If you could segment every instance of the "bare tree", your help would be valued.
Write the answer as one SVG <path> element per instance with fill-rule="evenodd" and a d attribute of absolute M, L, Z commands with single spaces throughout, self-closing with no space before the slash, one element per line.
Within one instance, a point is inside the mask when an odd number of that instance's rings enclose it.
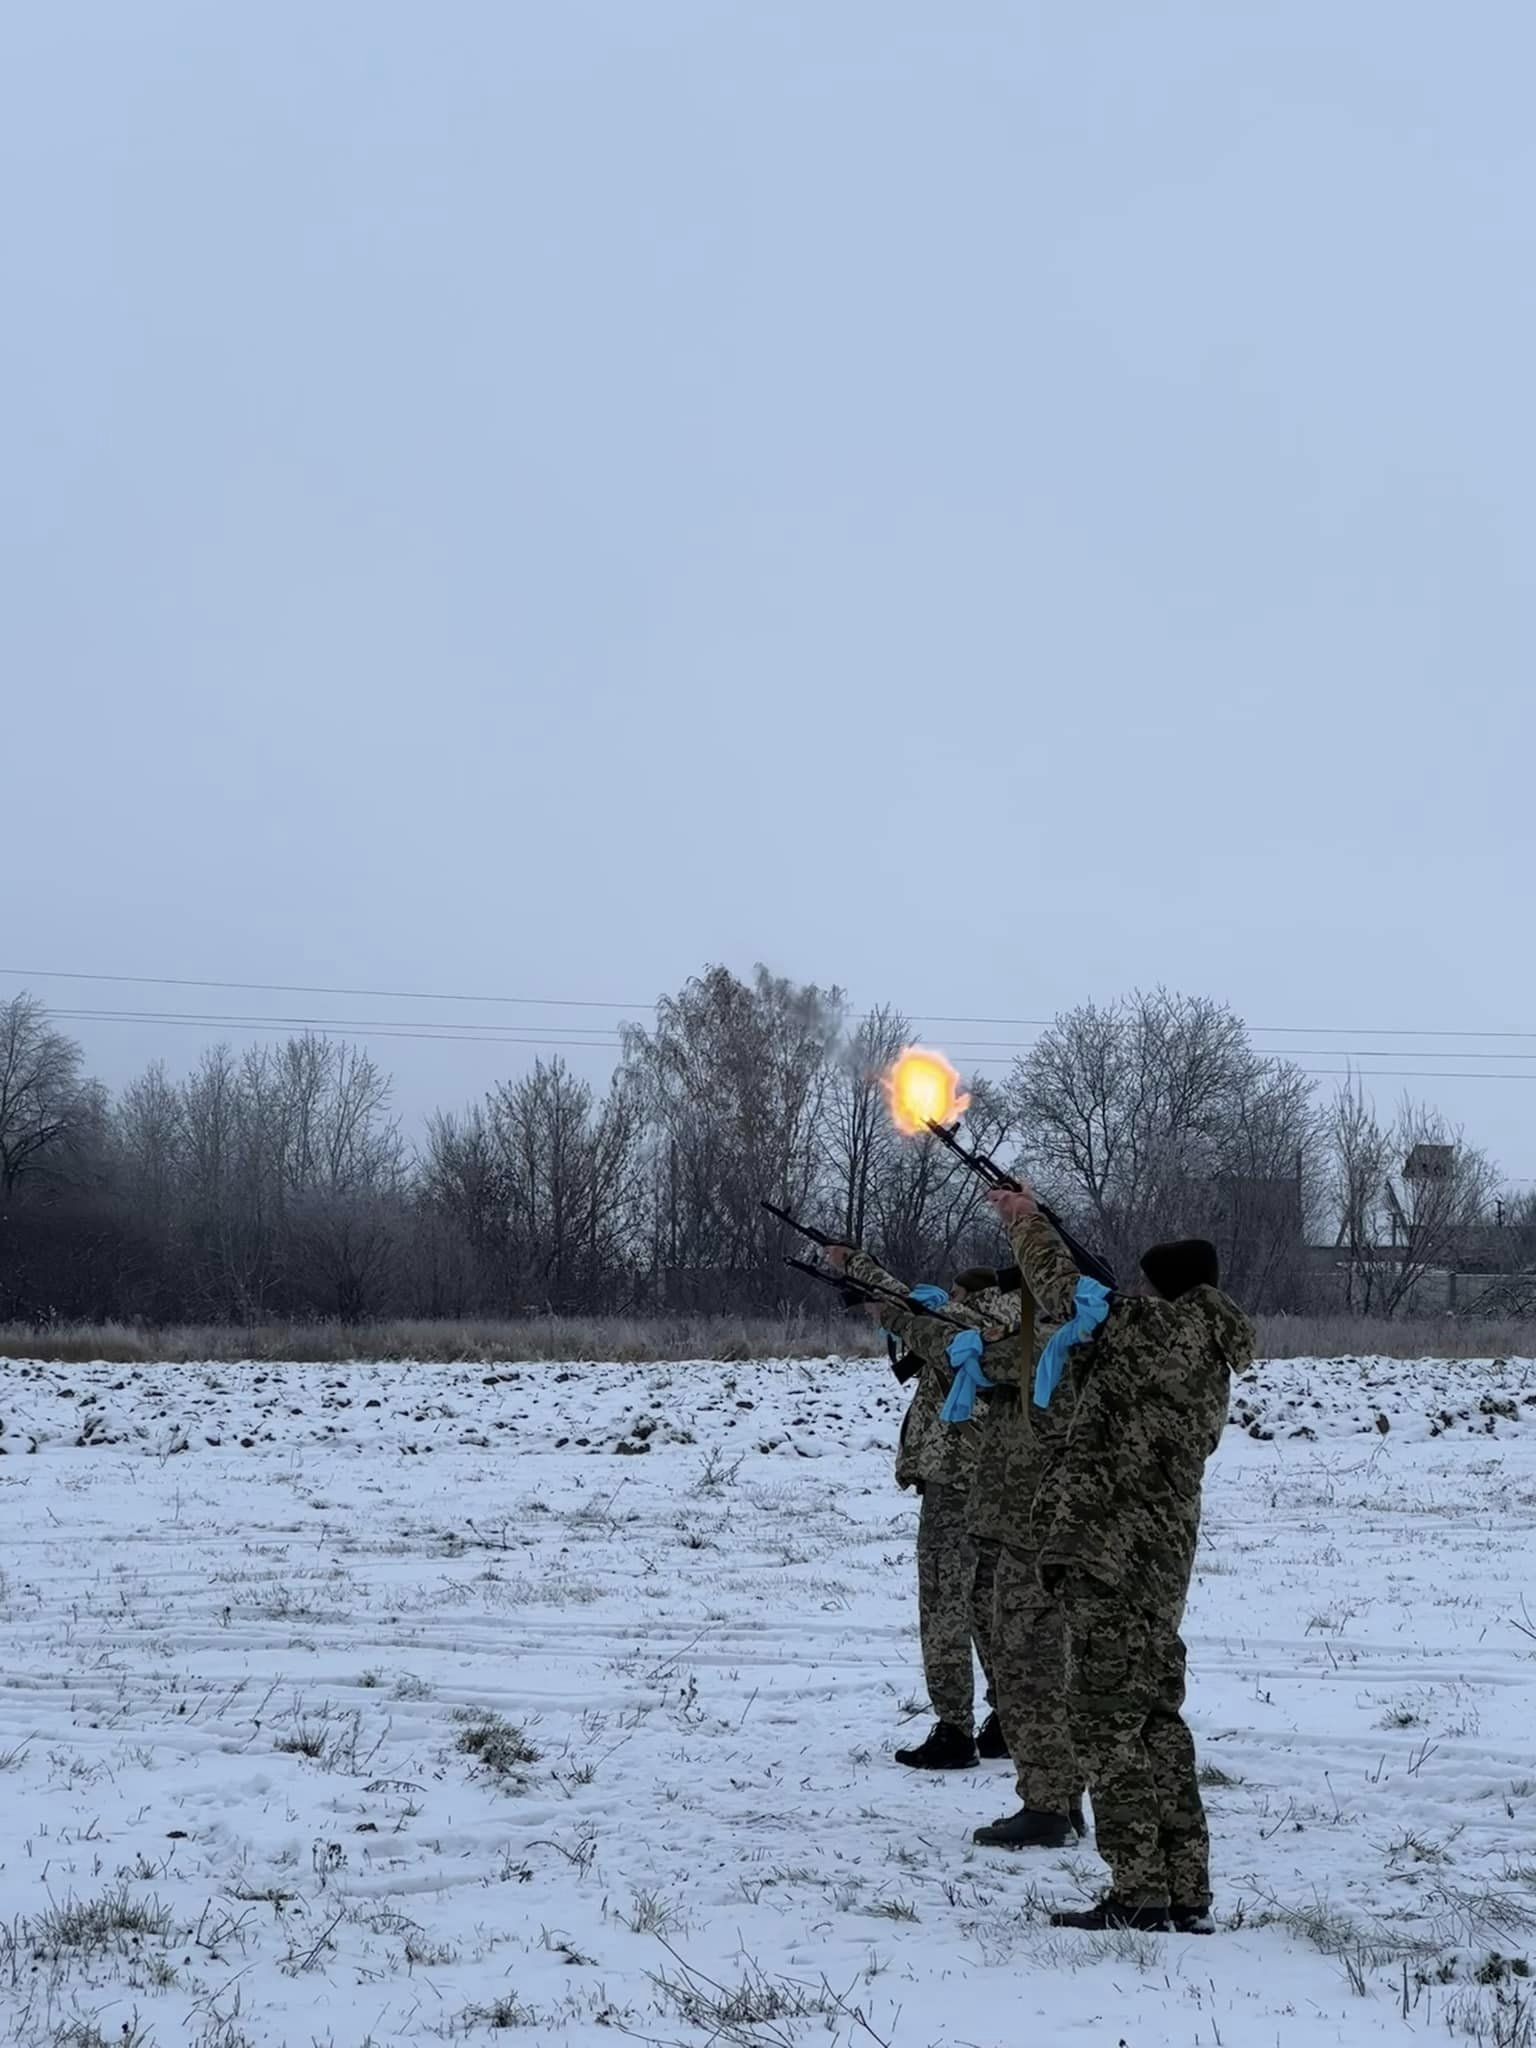
<path fill-rule="evenodd" d="M 280 1045 L 253 1047 L 238 1058 L 224 1045 L 212 1048 L 179 1091 L 155 1068 L 125 1093 L 114 1124 L 127 1188 L 172 1205 L 165 1227 L 178 1242 L 190 1310 L 242 1322 L 281 1309 L 307 1308 L 355 1318 L 377 1299 L 399 1237 L 398 1213 L 406 1192 L 406 1151 L 399 1127 L 389 1113 L 390 1081 L 363 1049 L 306 1033 Z"/>
<path fill-rule="evenodd" d="M 1486 1223 L 1499 1187 L 1498 1172 L 1485 1153 L 1467 1144 L 1462 1133 L 1433 1108 L 1404 1096 L 1390 1126 L 1382 1126 L 1358 1079 L 1341 1092 L 1329 1121 L 1330 1193 L 1336 1219 L 1336 1241 L 1345 1259 L 1345 1302 L 1362 1313 L 1393 1315 L 1417 1305 L 1432 1272 L 1453 1272 Z"/>
<path fill-rule="evenodd" d="M 757 1206 L 764 1196 L 795 1212 L 814 1200 L 824 1176 L 821 1120 L 843 1016 L 841 992 L 794 984 L 759 967 L 751 984 L 716 966 L 659 1005 L 653 1030 L 625 1027 L 625 1074 L 650 1128 L 651 1247 L 653 1283 L 662 1298 L 683 1306 L 735 1306 L 772 1300 L 780 1284 L 772 1253 L 778 1240 Z"/>
<path fill-rule="evenodd" d="M 1075 1215 L 1124 1270 L 1154 1238 L 1197 1229 L 1217 1240 L 1234 1285 L 1256 1306 L 1278 1305 L 1300 1278 L 1305 1221 L 1315 1194 L 1321 1152 L 1311 1084 L 1295 1065 L 1254 1051 L 1240 1019 L 1219 1002 L 1157 990 L 1104 1006 L 1087 1005 L 1056 1020 L 1014 1070 L 1008 1092 L 1028 1162 L 1065 1211 Z"/>
<path fill-rule="evenodd" d="M 281 1187 L 288 1194 L 392 1193 L 400 1178 L 405 1150 L 397 1122 L 389 1114 L 392 1081 L 361 1047 L 307 1033 L 288 1040 L 260 1065 L 264 1077 L 271 1074 L 279 1137 L 278 1169 Z"/>
<path fill-rule="evenodd" d="M 186 1236 L 189 1276 L 198 1313 L 238 1323 L 259 1319 L 278 1299 L 281 1256 L 279 1227 L 281 1196 L 278 1171 L 280 1110 L 265 1047 L 238 1058 L 222 1043 L 206 1052 L 182 1090 L 188 1162 Z"/>
<path fill-rule="evenodd" d="M 603 1296 L 622 1261 L 627 1214 L 635 1202 L 640 1182 L 636 1153 L 639 1128 L 631 1090 L 621 1082 L 599 1106 L 593 1089 L 559 1059 L 536 1062 L 532 1074 L 493 1092 L 487 1104 L 489 1128 L 494 1142 L 509 1242 L 524 1299 L 565 1309 Z"/>
<path fill-rule="evenodd" d="M 1505 1246 L 1503 1263 L 1510 1269 L 1525 1272 L 1536 1270 L 1536 1188 L 1519 1195 L 1503 1198 L 1501 1202 L 1501 1223 Z"/>
<path fill-rule="evenodd" d="M 828 1078 L 821 1126 L 823 1150 L 829 1181 L 827 1196 L 830 1211 L 847 1242 L 862 1244 L 869 1226 L 872 1198 L 877 1183 L 894 1163 L 896 1139 L 885 1103 L 880 1079 L 910 1040 L 912 1030 L 905 1016 L 887 1005 L 871 1010 L 835 1056 Z"/>
<path fill-rule="evenodd" d="M 404 1219 L 402 1205 L 388 1193 L 354 1189 L 343 1194 L 311 1193 L 296 1199 L 288 1220 L 292 1261 L 291 1277 L 303 1288 L 302 1302 L 311 1302 L 341 1322 L 358 1322 L 384 1306 L 387 1283 L 395 1262 Z"/>
<path fill-rule="evenodd" d="M 188 1139 L 186 1111 L 182 1090 L 170 1080 L 162 1063 L 156 1062 L 138 1079 L 126 1086 L 118 1100 L 113 1117 L 113 1135 L 120 1185 L 136 1212 L 152 1226 L 164 1226 L 185 1196 L 188 1170 Z"/>
<path fill-rule="evenodd" d="M 39 1174 L 51 1155 L 64 1146 L 82 1109 L 82 1057 L 79 1045 L 51 1026 L 45 1006 L 25 992 L 0 1005 L 0 1197 L 9 1198 L 26 1176 Z"/>
<path fill-rule="evenodd" d="M 1482 1292 L 1477 1303 L 1479 1313 L 1525 1318 L 1536 1314 L 1536 1189 L 1519 1193 L 1509 1191 L 1498 1196 L 1495 1202 L 1495 1225 L 1490 1241 L 1494 1276 Z"/>
<path fill-rule="evenodd" d="M 497 1140 L 483 1107 L 473 1105 L 460 1115 L 440 1112 L 431 1119 L 421 1169 L 420 1194 L 427 1211 L 447 1226 L 446 1244 L 461 1243 L 474 1276 L 467 1284 L 476 1306 L 505 1311 L 514 1302 L 513 1280 L 507 1271 L 509 1200 Z M 467 1283 L 460 1279 L 454 1284 L 461 1296 Z"/>
<path fill-rule="evenodd" d="M 1385 1293 L 1385 1269 L 1378 1256 L 1385 1188 L 1392 1167 L 1392 1147 L 1389 1135 L 1382 1127 L 1357 1080 L 1340 1091 L 1327 1122 L 1327 1146 L 1329 1158 L 1329 1197 L 1336 1221 L 1335 1243 L 1343 1255 L 1345 1306 L 1367 1315 L 1378 1306 L 1378 1296 Z"/>
<path fill-rule="evenodd" d="M 483 1107 L 433 1119 L 420 1174 L 424 1206 L 459 1237 L 476 1278 L 472 1287 L 484 1304 L 506 1311 L 534 1305 L 567 1308 L 610 1305 L 631 1293 L 631 1268 L 641 1240 L 646 1188 L 642 1157 L 643 1123 L 632 1089 L 620 1073 L 602 1099 L 558 1059 L 490 1092 Z"/>
<path fill-rule="evenodd" d="M 1322 1123 L 1314 1098 L 1314 1082 L 1289 1061 L 1260 1058 L 1232 1091 L 1228 1126 L 1221 1138 L 1211 1217 L 1228 1282 L 1241 1299 L 1258 1309 L 1298 1308 L 1306 1303 L 1313 1285 L 1307 1250 L 1309 1230 L 1325 1207 L 1326 1158 Z"/>
<path fill-rule="evenodd" d="M 88 1313 L 112 1313 L 130 1294 L 140 1274 L 142 1247 L 124 1216 L 113 1185 L 110 1099 L 101 1084 L 82 1077 L 80 1048 L 52 1026 L 44 1005 L 24 994 L 0 1005 L 0 1316 L 43 1320 L 69 1314 L 77 1304 Z"/>
<path fill-rule="evenodd" d="M 1393 1259 L 1381 1305 L 1389 1315 L 1413 1303 L 1431 1271 L 1454 1272 L 1464 1244 L 1485 1223 L 1500 1180 L 1496 1169 L 1483 1151 L 1467 1144 L 1460 1128 L 1451 1126 L 1439 1111 L 1405 1097 L 1400 1105 L 1389 1139 L 1394 1168 L 1383 1189 Z"/>
<path fill-rule="evenodd" d="M 404 1169 L 404 1146 L 397 1122 L 388 1114 L 392 1082 L 362 1048 L 308 1033 L 288 1040 L 267 1057 L 247 1060 L 247 1092 L 254 1111 L 252 1134 L 267 1141 L 253 1161 L 253 1199 L 268 1195 L 276 1212 L 267 1211 L 285 1278 L 309 1284 L 335 1316 L 351 1322 L 364 1317 L 379 1301 L 395 1247 Z"/>

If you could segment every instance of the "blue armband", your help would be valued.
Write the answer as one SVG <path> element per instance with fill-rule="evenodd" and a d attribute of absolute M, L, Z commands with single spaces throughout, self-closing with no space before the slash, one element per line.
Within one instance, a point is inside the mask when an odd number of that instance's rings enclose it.
<path fill-rule="evenodd" d="M 1037 1366 L 1034 1385 L 1034 1405 L 1043 1409 L 1048 1407 L 1064 1372 L 1069 1351 L 1094 1333 L 1107 1317 L 1110 1304 L 1110 1292 L 1097 1281 L 1085 1276 L 1079 1279 L 1075 1293 L 1073 1315 L 1052 1336 L 1044 1348 Z"/>
<path fill-rule="evenodd" d="M 977 1330 L 962 1330 L 947 1344 L 947 1356 L 954 1375 L 950 1390 L 941 1411 L 941 1418 L 946 1424 L 971 1420 L 976 1393 L 995 1384 L 982 1371 L 983 1339 Z"/>

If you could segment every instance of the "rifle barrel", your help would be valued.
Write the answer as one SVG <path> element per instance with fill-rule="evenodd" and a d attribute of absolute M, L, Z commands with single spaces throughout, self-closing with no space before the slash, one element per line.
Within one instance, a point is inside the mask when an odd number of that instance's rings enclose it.
<path fill-rule="evenodd" d="M 759 1207 L 811 1242 L 824 1248 L 830 1247 L 840 1242 L 811 1226 L 806 1225 L 787 1211 L 766 1200 L 761 1200 Z"/>
<path fill-rule="evenodd" d="M 955 1127 L 945 1125 L 935 1119 L 928 1119 L 927 1124 L 929 1131 L 941 1141 L 951 1153 L 963 1162 L 993 1189 L 1022 1193 L 1021 1184 L 1009 1174 L 988 1154 L 975 1147 L 967 1147 L 960 1141 Z"/>
<path fill-rule="evenodd" d="M 950 1151 L 995 1190 L 1023 1192 L 1022 1184 L 998 1165 L 992 1157 L 976 1148 L 968 1148 L 959 1141 L 956 1126 L 946 1126 L 930 1118 L 928 1128 Z M 1081 1272 L 1114 1291 L 1117 1283 L 1113 1269 L 1106 1260 L 1081 1243 L 1050 1208 L 1040 1202 L 1040 1213 L 1063 1240 Z"/>

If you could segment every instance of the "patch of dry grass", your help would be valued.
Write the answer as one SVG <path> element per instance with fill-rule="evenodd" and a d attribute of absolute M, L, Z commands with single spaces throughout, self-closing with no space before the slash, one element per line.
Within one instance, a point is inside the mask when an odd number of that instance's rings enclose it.
<path fill-rule="evenodd" d="M 1346 1357 L 1421 1358 L 1464 1360 L 1536 1357 L 1536 1322 L 1495 1321 L 1443 1316 L 1388 1320 L 1333 1314 L 1259 1317 L 1259 1353 L 1260 1357 L 1333 1359 Z"/>
<path fill-rule="evenodd" d="M 120 1324 L 33 1329 L 20 1325 L 0 1325 L 0 1358 L 57 1363 L 171 1364 L 254 1361 L 304 1363 L 385 1362 L 471 1363 L 737 1361 L 871 1355 L 878 1345 L 864 1318 L 812 1317 L 792 1313 L 776 1318 L 682 1316 L 583 1318 L 539 1317 L 513 1321 L 401 1321 L 349 1325 L 310 1322 L 231 1327 L 210 1325 L 161 1328 Z"/>
<path fill-rule="evenodd" d="M 349 1325 L 315 1322 L 234 1327 L 210 1325 L 162 1328 L 114 1323 L 41 1329 L 0 1324 L 0 1358 L 57 1363 L 167 1364 L 252 1361 L 306 1363 L 387 1362 L 469 1363 L 741 1361 L 877 1355 L 881 1345 L 864 1318 L 787 1313 L 779 1317 L 673 1315 L 614 1317 L 539 1317 L 502 1321 L 403 1320 Z M 1260 1356 L 1274 1358 L 1363 1356 L 1458 1359 L 1536 1357 L 1536 1324 L 1438 1318 L 1386 1321 L 1330 1315 L 1260 1317 Z"/>

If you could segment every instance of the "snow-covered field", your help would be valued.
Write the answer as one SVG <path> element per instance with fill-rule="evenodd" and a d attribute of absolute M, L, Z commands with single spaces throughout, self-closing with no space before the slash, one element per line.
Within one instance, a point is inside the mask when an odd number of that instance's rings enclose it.
<path fill-rule="evenodd" d="M 1210 1940 L 1052 1935 L 1043 1910 L 1098 1889 L 1094 1857 L 973 1851 L 970 1829 L 1013 1804 L 1006 1767 L 922 1780 L 889 1762 L 920 1703 L 910 1556 L 914 1506 L 890 1481 L 901 1394 L 880 1364 L 626 1367 L 0 1367 L 0 2041 L 225 2048 L 520 2038 L 540 2042 L 1019 2048 L 1024 2044 L 1208 2048 L 1459 2038 L 1516 2048 L 1536 2040 L 1524 1955 L 1536 1956 L 1536 1619 L 1536 1374 L 1527 1366 L 1347 1362 L 1267 1364 L 1250 1385 L 1209 1479 L 1206 1541 L 1189 1617 L 1193 1717 L 1209 1781 L 1222 1933 Z"/>

